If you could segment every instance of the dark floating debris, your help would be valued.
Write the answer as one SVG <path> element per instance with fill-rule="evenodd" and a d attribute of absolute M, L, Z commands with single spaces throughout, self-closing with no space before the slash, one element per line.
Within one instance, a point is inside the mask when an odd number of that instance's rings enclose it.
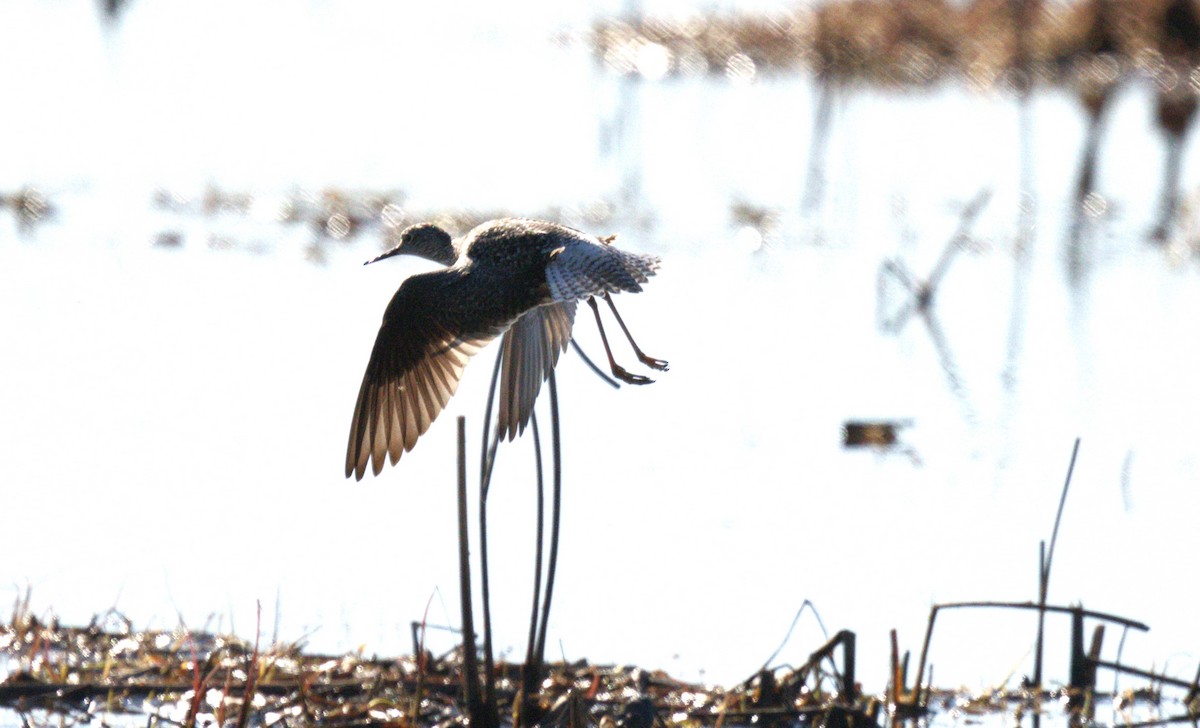
<path fill-rule="evenodd" d="M 908 419 L 901 421 L 848 421 L 844 423 L 842 430 L 844 448 L 868 447 L 889 448 L 900 443 L 899 433 L 901 429 L 912 424 Z"/>
<path fill-rule="evenodd" d="M 903 441 L 900 435 L 901 430 L 913 424 L 911 420 L 847 420 L 842 427 L 842 445 L 844 449 L 870 449 L 882 454 L 892 454 L 905 456 L 917 467 L 924 463 L 915 446 Z"/>

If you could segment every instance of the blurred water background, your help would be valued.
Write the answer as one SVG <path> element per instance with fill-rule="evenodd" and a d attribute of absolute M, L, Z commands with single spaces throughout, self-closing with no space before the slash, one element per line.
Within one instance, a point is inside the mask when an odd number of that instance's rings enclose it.
<path fill-rule="evenodd" d="M 0 475 L 7 515 L 3 590 L 69 622 L 113 608 L 142 626 L 218 627 L 253 636 L 256 600 L 264 604 L 264 633 L 324 651 L 407 652 L 412 620 L 457 624 L 453 419 L 462 413 L 476 439 L 493 354 L 477 356 L 448 410 L 397 467 L 357 484 L 341 477 L 353 398 L 385 304 L 403 278 L 430 265 L 406 258 L 362 268 L 403 223 L 436 217 L 460 232 L 494 212 L 553 217 L 664 259 L 644 293 L 616 300 L 643 349 L 672 363 L 651 387 L 610 389 L 569 353 L 559 367 L 565 449 L 565 523 L 549 655 L 663 668 L 678 677 L 730 684 L 751 675 L 779 644 L 802 601 L 812 600 L 828 628 L 856 630 L 865 689 L 884 689 L 890 628 L 898 628 L 902 648 L 917 648 L 931 603 L 965 599 L 1036 599 L 1038 540 L 1048 539 L 1074 438 L 1083 441 L 1056 551 L 1049 598 L 1143 619 L 1153 630 L 1125 641 L 1124 660 L 1191 675 L 1200 639 L 1194 608 L 1198 495 L 1194 414 L 1200 404 L 1195 146 L 1183 147 L 1182 204 L 1164 242 L 1153 241 L 1166 147 L 1153 119 L 1155 81 L 1136 75 L 1111 98 L 1093 193 L 1083 209 L 1084 244 L 1068 254 L 1075 183 L 1088 118 L 1072 87 L 1036 84 L 1023 111 L 1012 85 L 934 78 L 921 85 L 845 84 L 833 97 L 827 139 L 813 143 L 822 83 L 806 69 L 768 72 L 747 53 L 693 71 L 662 44 L 640 42 L 605 57 L 593 32 L 605 18 L 755 15 L 804 23 L 812 8 L 747 2 L 531 3 L 134 2 L 108 20 L 87 0 L 13 1 L 0 6 L 0 67 L 6 68 L 0 142 L 0 307 Z M 521 659 L 532 570 L 532 445 L 521 440 L 503 449 L 491 498 L 493 607 L 499 649 Z M 934 644 L 938 684 L 977 687 L 1029 674 L 1033 619 L 982 631 L 966 617 L 944 619 Z M 965 227 L 927 313 L 892 321 L 910 300 L 891 260 L 923 279 Z M 901 444 L 879 448 L 844 447 L 845 422 L 898 422 Z M 800 662 L 822 640 L 816 620 L 804 616 L 778 660 Z M 575 329 L 586 351 L 602 353 L 586 310 Z M 813 190 L 813 155 L 820 154 L 824 184 Z M 1065 645 L 1066 625 L 1053 623 L 1049 643 Z M 1065 681 L 1065 651 L 1047 675 Z M 981 199 L 984 207 L 964 226 L 964 209 Z"/>

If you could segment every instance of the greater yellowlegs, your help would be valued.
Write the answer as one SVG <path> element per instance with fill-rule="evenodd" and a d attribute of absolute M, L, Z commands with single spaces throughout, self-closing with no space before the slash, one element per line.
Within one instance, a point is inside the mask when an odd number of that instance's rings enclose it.
<path fill-rule="evenodd" d="M 408 277 L 387 306 L 363 379 L 353 415 L 345 467 L 346 476 L 361 479 L 369 465 L 377 476 L 388 458 L 394 465 L 402 453 L 411 449 L 452 397 L 468 360 L 495 337 L 504 334 L 501 355 L 503 364 L 498 428 L 511 440 L 528 423 L 539 388 L 569 343 L 577 302 L 586 299 L 594 312 L 613 376 L 633 385 L 652 381 L 616 365 L 603 330 L 594 296 L 604 297 L 641 362 L 655 369 L 666 370 L 667 362 L 642 354 L 615 310 L 610 293 L 637 292 L 659 266 L 658 257 L 622 251 L 612 245 L 613 238 L 597 238 L 556 223 L 507 217 L 481 224 L 457 241 L 435 224 L 418 224 L 404 230 L 397 245 L 368 263 L 407 253 L 440 263 L 447 268 Z"/>

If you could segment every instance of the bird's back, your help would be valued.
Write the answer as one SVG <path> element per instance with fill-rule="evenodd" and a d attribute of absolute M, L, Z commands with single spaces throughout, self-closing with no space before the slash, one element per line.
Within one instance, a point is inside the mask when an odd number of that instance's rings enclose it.
<path fill-rule="evenodd" d="M 520 218 L 501 218 L 480 224 L 467 233 L 460 243 L 462 254 L 478 268 L 511 270 L 529 267 L 544 268 L 549 255 L 554 249 L 595 239 L 571 228 L 556 223 Z"/>

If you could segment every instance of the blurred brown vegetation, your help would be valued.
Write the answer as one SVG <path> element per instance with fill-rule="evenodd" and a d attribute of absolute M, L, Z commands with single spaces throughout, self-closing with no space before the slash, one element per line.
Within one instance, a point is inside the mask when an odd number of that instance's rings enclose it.
<path fill-rule="evenodd" d="M 671 19 L 649 17 L 598 21 L 589 37 L 597 59 L 614 72 L 636 74 L 646 46 L 656 45 L 659 65 L 664 48 L 670 61 L 664 76 L 732 75 L 733 66 L 750 60 L 756 73 L 768 75 L 808 70 L 829 78 L 893 86 L 919 86 L 957 77 L 980 87 L 1015 86 L 1024 67 L 1036 82 L 1071 82 L 1076 61 L 1100 53 L 1111 55 L 1124 71 L 1158 72 L 1165 66 L 1163 38 L 1170 36 L 1168 10 L 1172 0 L 1090 0 L 1070 3 L 1045 0 L 978 0 L 964 4 L 943 0 L 839 0 L 807 8 L 761 15 L 718 15 Z M 1105 46 L 1097 43 L 1097 27 L 1102 22 L 1113 31 Z"/>

